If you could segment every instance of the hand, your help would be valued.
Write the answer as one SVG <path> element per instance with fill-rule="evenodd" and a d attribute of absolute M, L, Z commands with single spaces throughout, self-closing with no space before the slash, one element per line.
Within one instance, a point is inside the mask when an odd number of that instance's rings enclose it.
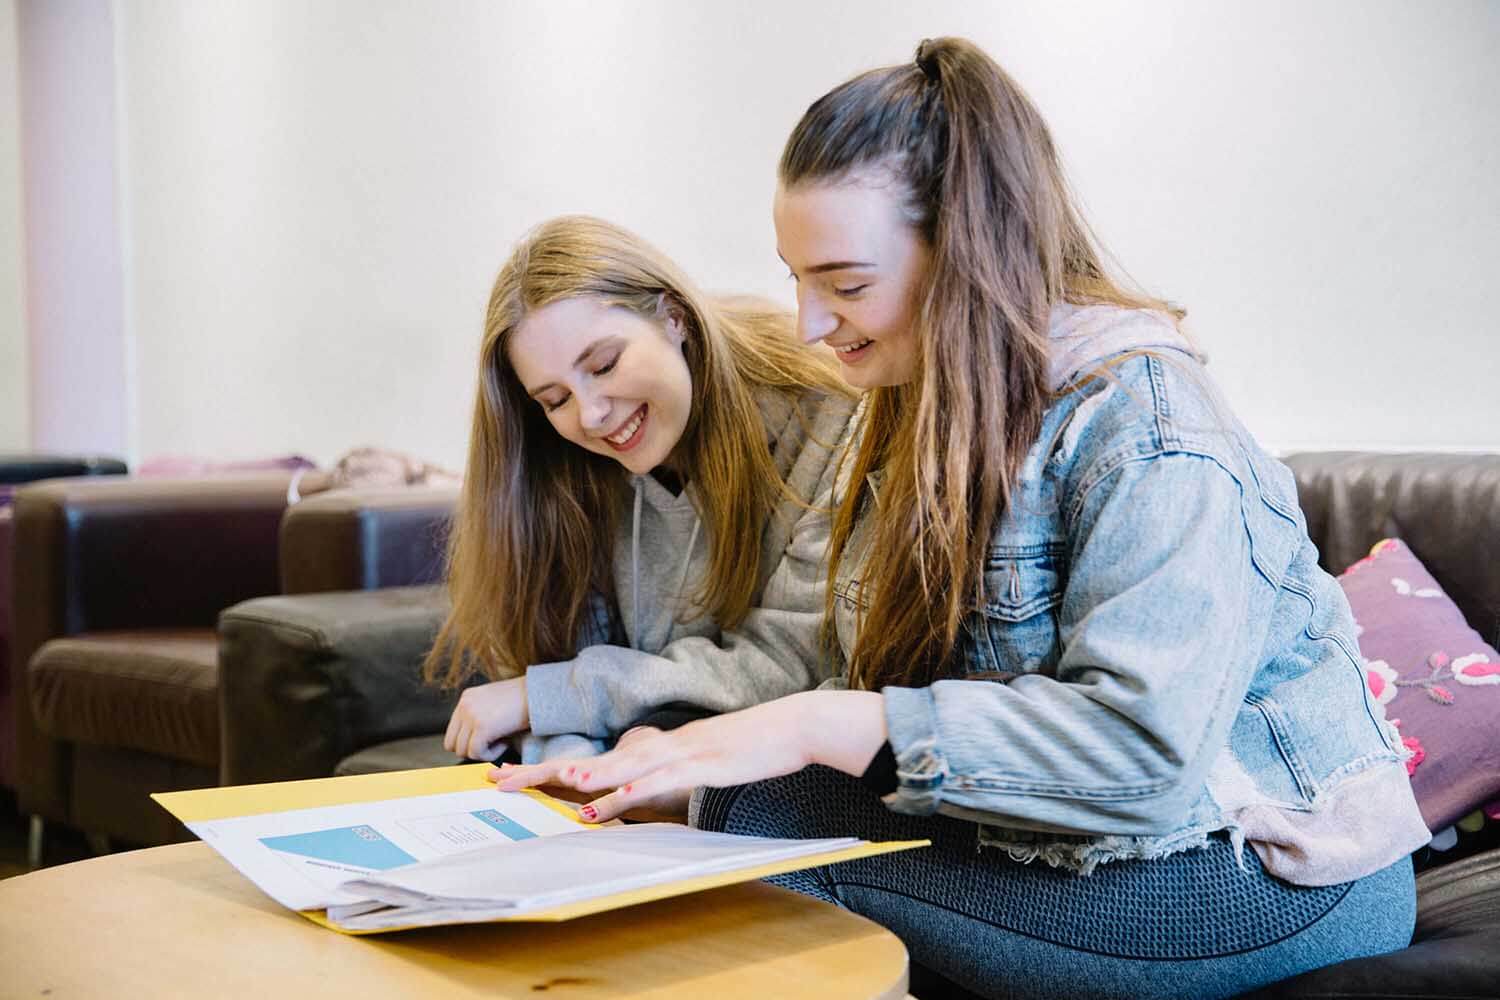
<path fill-rule="evenodd" d="M 536 765 L 493 769 L 487 773 L 501 791 L 513 791 L 551 782 L 586 792 L 615 789 L 584 806 L 580 813 L 591 822 L 604 821 L 635 807 L 703 785 L 726 787 L 789 774 L 815 762 L 825 764 L 859 775 L 885 740 L 883 701 L 877 692 L 804 692 L 741 711 L 695 721 L 673 731 L 645 733 L 598 757 L 578 760 L 557 760 Z"/>
<path fill-rule="evenodd" d="M 637 802 L 622 814 L 624 819 L 640 822 L 665 822 L 686 823 L 692 789 L 671 791 L 648 801 Z M 614 749 L 621 749 L 640 740 L 661 734 L 662 730 L 652 726 L 640 725 L 628 730 L 619 737 Z"/>
<path fill-rule="evenodd" d="M 491 747 L 498 739 L 529 728 L 525 676 L 471 687 L 463 691 L 448 724 L 443 741 L 444 748 L 457 755 L 477 760 L 493 759 Z"/>

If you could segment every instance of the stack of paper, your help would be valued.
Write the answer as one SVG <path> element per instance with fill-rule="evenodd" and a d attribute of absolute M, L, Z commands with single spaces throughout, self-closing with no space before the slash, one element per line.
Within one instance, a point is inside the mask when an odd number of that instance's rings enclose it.
<path fill-rule="evenodd" d="M 872 843 L 856 839 L 782 840 L 703 832 L 670 823 L 597 827 L 580 823 L 571 807 L 537 792 L 501 793 L 483 779 L 487 764 L 161 794 L 152 796 L 272 898 L 324 925 L 356 934 L 436 924 L 500 920 L 560 920 L 783 872 L 920 846 L 927 841 Z"/>
<path fill-rule="evenodd" d="M 657 823 L 605 828 L 488 847 L 345 882 L 340 890 L 367 900 L 328 908 L 328 921 L 343 929 L 364 930 L 512 917 L 643 888 L 842 850 L 860 844 L 856 837 L 815 840 L 780 840 L 701 831 L 673 824 Z"/>

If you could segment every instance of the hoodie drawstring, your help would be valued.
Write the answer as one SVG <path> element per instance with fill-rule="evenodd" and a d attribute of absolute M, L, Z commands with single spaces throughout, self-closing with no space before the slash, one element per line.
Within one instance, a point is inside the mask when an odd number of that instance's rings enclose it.
<path fill-rule="evenodd" d="M 634 635 L 631 639 L 631 649 L 640 649 L 639 638 L 643 626 L 640 619 L 640 588 L 639 565 L 640 534 L 643 499 L 643 486 L 640 477 L 632 477 L 634 492 L 632 527 L 632 546 L 631 555 L 632 577 L 632 624 Z"/>

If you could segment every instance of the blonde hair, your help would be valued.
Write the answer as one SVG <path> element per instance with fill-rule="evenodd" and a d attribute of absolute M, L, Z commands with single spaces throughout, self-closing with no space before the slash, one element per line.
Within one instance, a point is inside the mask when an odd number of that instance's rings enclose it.
<path fill-rule="evenodd" d="M 810 106 L 789 137 L 778 171 L 782 186 L 848 183 L 865 171 L 882 171 L 897 182 L 906 219 L 931 250 L 931 270 L 914 303 L 919 375 L 909 384 L 877 388 L 868 395 L 861 444 L 852 459 L 851 486 L 834 516 L 829 558 L 836 568 L 850 543 L 856 521 L 869 517 L 868 542 L 859 553 L 862 593 L 870 595 L 850 658 L 850 684 L 871 689 L 887 684 L 924 684 L 945 674 L 964 615 L 982 602 L 983 569 L 993 529 L 1007 509 L 1026 453 L 1038 437 L 1049 398 L 1047 332 L 1050 309 L 1061 301 L 1178 311 L 1160 301 L 1128 291 L 1107 274 L 1095 241 L 1075 206 L 1044 120 L 1017 84 L 979 48 L 961 38 L 924 40 L 914 62 L 868 72 L 839 86 Z M 879 504 L 872 504 L 868 475 L 882 471 Z M 837 573 L 831 573 L 826 605 L 831 617 Z"/>
<path fill-rule="evenodd" d="M 611 541 L 627 491 L 627 473 L 617 462 L 562 441 L 520 383 L 507 360 L 508 339 L 529 312 L 561 300 L 584 297 L 660 322 L 669 311 L 683 322 L 684 354 L 692 378 L 691 415 L 672 459 L 694 484 L 710 547 L 709 564 L 692 602 L 728 628 L 744 619 L 758 583 L 761 533 L 785 487 L 773 462 L 756 396 L 762 388 L 782 391 L 795 399 L 810 388 L 848 394 L 831 361 L 796 340 L 793 316 L 773 305 L 745 298 L 709 298 L 667 257 L 627 230 L 590 216 L 565 216 L 541 224 L 519 242 L 494 283 L 487 310 L 466 473 L 449 542 L 447 579 L 453 608 L 424 664 L 425 679 L 456 686 L 477 672 L 491 679 L 519 675 L 531 664 L 573 657 L 592 593 L 613 598 Z"/>

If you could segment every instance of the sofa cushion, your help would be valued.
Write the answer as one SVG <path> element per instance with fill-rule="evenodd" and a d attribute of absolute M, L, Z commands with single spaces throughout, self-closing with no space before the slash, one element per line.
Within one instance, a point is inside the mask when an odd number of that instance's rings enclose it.
<path fill-rule="evenodd" d="M 238 784 L 328 776 L 343 759 L 361 749 L 392 740 L 443 732 L 458 695 L 422 683 L 420 666 L 450 608 L 441 585 L 256 598 L 225 610 L 219 619 L 223 784 Z"/>
<path fill-rule="evenodd" d="M 365 748 L 341 760 L 334 769 L 337 776 L 366 774 L 444 766 L 470 762 L 460 758 L 443 748 L 443 734 L 430 734 L 389 741 Z"/>
<path fill-rule="evenodd" d="M 1497 995 L 1496 986 L 1500 981 L 1500 849 L 1430 870 L 1417 877 L 1417 920 L 1412 945 L 1394 953 L 1347 961 L 1311 971 L 1248 995 L 1243 1000 L 1335 1000 L 1417 998 L 1428 1000 L 1476 1000 Z"/>
<path fill-rule="evenodd" d="M 1359 644 L 1366 663 L 1367 684 L 1414 753 L 1407 765 L 1416 798 L 1430 830 L 1440 831 L 1500 795 L 1500 654 L 1475 632 L 1418 559 L 1403 543 L 1389 538 L 1377 544 L 1368 556 L 1353 565 L 1339 578 L 1360 629 Z"/>
<path fill-rule="evenodd" d="M 32 708 L 39 727 L 54 738 L 100 746 L 134 749 L 207 766 L 217 766 L 219 754 L 217 642 L 213 629 L 181 629 L 85 633 L 49 641 L 41 647 L 28 665 Z"/>

